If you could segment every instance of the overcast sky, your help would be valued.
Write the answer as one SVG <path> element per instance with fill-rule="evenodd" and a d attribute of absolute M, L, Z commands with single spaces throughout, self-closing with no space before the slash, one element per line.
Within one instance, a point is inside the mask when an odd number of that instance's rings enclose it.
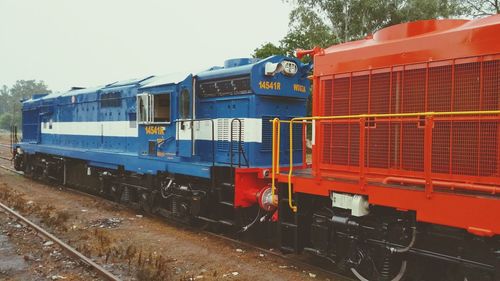
<path fill-rule="evenodd" d="M 64 91 L 73 86 L 93 86 L 136 77 L 202 70 L 214 65 L 222 65 L 226 58 L 249 57 L 255 48 L 266 42 L 277 43 L 288 31 L 288 17 L 291 7 L 280 0 L 214 0 L 210 1 L 196 0 L 77 0 L 0 0 L 0 85 L 11 86 L 16 80 L 25 79 L 43 80 L 53 91 Z"/>

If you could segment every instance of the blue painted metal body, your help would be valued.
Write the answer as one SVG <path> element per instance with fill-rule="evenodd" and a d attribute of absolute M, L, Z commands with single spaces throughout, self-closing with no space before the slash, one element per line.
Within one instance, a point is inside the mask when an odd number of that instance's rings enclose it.
<path fill-rule="evenodd" d="M 263 60 L 249 59 L 228 60 L 224 67 L 215 67 L 194 75 L 186 75 L 182 78 L 164 77 L 151 77 L 114 83 L 90 89 L 76 89 L 68 92 L 37 96 L 23 102 L 23 139 L 18 145 L 26 154 L 44 153 L 88 161 L 88 165 L 109 168 L 123 167 L 127 171 L 143 174 L 155 174 L 159 171 L 205 178 L 209 178 L 211 166 L 271 167 L 272 126 L 269 120 L 275 117 L 282 119 L 305 115 L 310 85 L 307 77 L 310 67 L 293 58 L 274 56 Z M 147 95 L 156 100 L 169 93 L 169 122 L 140 122 L 139 117 L 138 95 Z M 280 72 L 272 76 L 265 76 L 264 71 L 266 63 L 278 63 L 284 60 L 294 61 L 298 66 L 298 73 L 290 77 Z M 182 117 L 180 97 L 183 91 L 189 91 L 189 103 L 189 112 Z M 301 160 L 301 147 L 302 131 L 296 126 L 296 149 L 294 159 Z M 282 163 L 288 162 L 288 143 L 282 143 Z M 284 135 L 288 129 L 282 128 Z"/>

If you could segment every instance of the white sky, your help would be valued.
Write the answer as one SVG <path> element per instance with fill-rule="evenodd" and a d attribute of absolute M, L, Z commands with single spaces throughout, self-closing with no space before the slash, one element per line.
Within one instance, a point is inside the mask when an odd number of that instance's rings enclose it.
<path fill-rule="evenodd" d="M 10 87 L 16 80 L 25 79 L 43 80 L 54 91 L 64 91 L 73 86 L 93 86 L 143 76 L 195 71 L 222 64 L 226 58 L 249 57 L 255 49 L 267 41 L 277 43 L 288 31 L 288 16 L 292 7 L 280 0 L 197 0 L 57 0 L 0 0 L 0 86 L 4 84 Z"/>

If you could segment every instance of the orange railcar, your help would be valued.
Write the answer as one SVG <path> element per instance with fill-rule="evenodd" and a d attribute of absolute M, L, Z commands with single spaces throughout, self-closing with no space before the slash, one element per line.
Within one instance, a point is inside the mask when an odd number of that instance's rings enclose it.
<path fill-rule="evenodd" d="M 319 239 L 314 231 L 315 218 L 323 215 L 310 204 L 322 196 L 332 207 L 331 213 L 341 213 L 347 228 L 349 221 L 357 223 L 359 227 L 382 217 L 369 211 L 360 215 L 354 215 L 354 195 L 363 197 L 368 209 L 387 208 L 404 217 L 411 212 L 415 233 L 422 233 L 421 243 L 411 247 L 436 254 L 434 258 L 445 253 L 458 253 L 455 248 L 465 247 L 459 243 L 442 249 L 424 239 L 441 241 L 423 230 L 432 227 L 446 228 L 459 234 L 464 239 L 483 239 L 499 252 L 500 214 L 500 15 L 475 20 L 430 20 L 407 23 L 385 28 L 362 40 L 336 45 L 328 48 L 297 52 L 299 56 L 309 54 L 314 56 L 313 93 L 313 117 L 295 119 L 296 123 L 309 121 L 313 128 L 312 166 L 308 170 L 297 167 L 280 167 L 281 172 L 275 175 L 281 184 L 279 192 L 283 234 L 296 225 L 295 242 L 283 246 L 300 250 L 307 249 L 328 256 L 328 249 L 320 249 L 319 244 L 332 244 L 332 240 Z M 486 252 L 470 254 L 481 258 L 475 261 L 496 272 L 498 279 L 499 255 Z M 294 220 L 287 220 L 286 202 L 297 213 Z M 287 200 L 284 195 L 293 189 L 293 200 Z M 450 258 L 460 264 L 459 253 Z M 380 238 L 380 243 L 388 243 L 389 238 Z M 338 219 L 328 217 L 338 227 Z M 347 198 L 350 203 L 335 203 Z M 312 229 L 304 231 L 301 223 Z M 328 235 L 335 232 L 332 225 Z"/>

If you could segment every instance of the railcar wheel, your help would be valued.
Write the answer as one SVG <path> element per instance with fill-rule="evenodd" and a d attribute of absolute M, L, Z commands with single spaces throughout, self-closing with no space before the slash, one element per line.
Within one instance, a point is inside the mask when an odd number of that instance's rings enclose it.
<path fill-rule="evenodd" d="M 382 257 L 381 260 L 374 260 L 371 254 L 363 249 L 357 248 L 348 260 L 347 263 L 351 265 L 350 270 L 357 279 L 361 281 L 401 281 L 405 274 L 407 269 L 407 261 L 401 258 L 397 255 L 393 255 L 389 253 Z"/>

